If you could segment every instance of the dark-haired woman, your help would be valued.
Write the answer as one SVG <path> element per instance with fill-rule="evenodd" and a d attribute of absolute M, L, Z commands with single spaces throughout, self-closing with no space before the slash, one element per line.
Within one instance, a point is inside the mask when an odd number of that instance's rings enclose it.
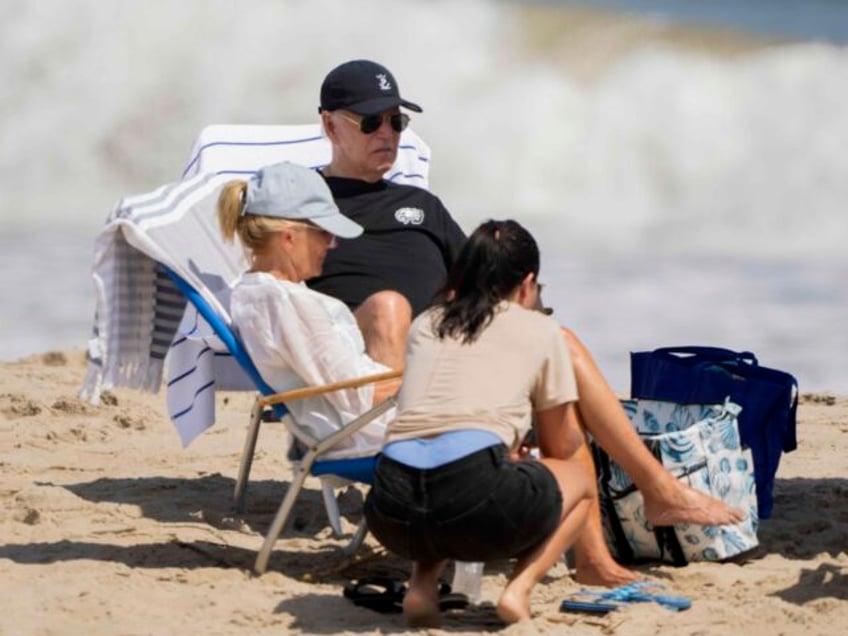
<path fill-rule="evenodd" d="M 630 426 L 618 402 L 582 345 L 548 316 L 534 309 L 538 303 L 539 251 L 533 238 L 518 222 L 488 221 L 473 231 L 450 273 L 444 289 L 444 300 L 414 320 L 410 333 L 397 417 L 390 423 L 374 483 L 366 502 L 367 524 L 379 541 L 390 550 L 413 561 L 410 583 L 402 607 L 409 623 L 428 626 L 438 621 L 437 582 L 446 560 L 479 561 L 516 557 L 515 568 L 497 604 L 498 615 L 508 623 L 530 618 L 530 590 L 580 537 L 586 522 L 591 527 L 593 545 L 583 544 L 581 552 L 607 552 L 600 531 L 592 467 L 581 428 L 587 415 L 605 421 L 599 440 L 644 491 L 647 515 L 672 524 L 683 518 L 729 522 L 737 515 L 722 504 L 679 485 L 646 450 Z M 533 421 L 542 459 L 518 459 L 517 451 Z"/>

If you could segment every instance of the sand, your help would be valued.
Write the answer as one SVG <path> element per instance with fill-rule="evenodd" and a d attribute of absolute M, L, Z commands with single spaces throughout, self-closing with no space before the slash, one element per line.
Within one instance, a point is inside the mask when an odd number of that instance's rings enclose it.
<path fill-rule="evenodd" d="M 187 449 L 181 449 L 176 432 L 164 413 L 164 395 L 116 389 L 96 408 L 75 397 L 85 371 L 82 352 L 66 350 L 0 364 L 0 466 L 2 498 L 0 517 L 0 634 L 353 634 L 408 633 L 401 618 L 353 606 L 341 593 L 345 581 L 369 574 L 407 575 L 408 564 L 384 552 L 371 536 L 352 558 L 339 554 L 347 539 L 333 539 L 324 514 L 317 482 L 310 480 L 295 510 L 293 523 L 278 542 L 267 573 L 259 578 L 250 574 L 250 566 L 290 476 L 282 430 L 269 424 L 262 433 L 249 492 L 249 509 L 242 521 L 231 517 L 229 505 L 251 398 L 243 394 L 220 395 L 219 423 Z M 498 622 L 492 607 L 509 567 L 508 561 L 486 565 L 481 607 L 446 615 L 443 628 L 429 633 L 467 634 L 496 631 L 511 634 L 747 634 L 834 634 L 848 621 L 848 397 L 804 394 L 799 414 L 799 449 L 783 458 L 777 480 L 775 516 L 760 527 L 761 546 L 742 563 L 641 566 L 644 576 L 665 582 L 671 592 L 692 598 L 693 608 L 677 614 L 651 604 L 627 607 L 604 617 L 561 613 L 558 602 L 578 588 L 564 564 L 556 567 L 533 595 L 534 620 L 507 628 Z M 345 530 L 354 530 L 360 503 L 359 490 L 342 496 Z"/>

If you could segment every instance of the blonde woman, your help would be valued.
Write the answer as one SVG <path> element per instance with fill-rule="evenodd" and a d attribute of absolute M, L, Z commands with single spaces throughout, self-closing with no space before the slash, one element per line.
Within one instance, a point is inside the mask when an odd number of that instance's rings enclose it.
<path fill-rule="evenodd" d="M 231 241 L 237 236 L 248 253 L 251 268 L 239 278 L 233 289 L 230 308 L 233 322 L 246 349 L 265 381 L 278 392 L 310 385 L 320 385 L 385 371 L 389 368 L 368 355 L 361 332 L 352 313 L 341 301 L 309 289 L 302 282 L 320 274 L 327 251 L 334 248 L 339 240 L 357 238 L 363 228 L 340 213 L 324 180 L 316 171 L 286 162 L 265 167 L 249 180 L 228 182 L 220 194 L 218 209 L 219 222 L 224 238 Z M 322 438 L 398 391 L 398 379 L 296 401 L 288 405 L 296 421 Z M 389 412 L 354 435 L 334 453 L 338 456 L 370 455 L 380 448 Z"/>

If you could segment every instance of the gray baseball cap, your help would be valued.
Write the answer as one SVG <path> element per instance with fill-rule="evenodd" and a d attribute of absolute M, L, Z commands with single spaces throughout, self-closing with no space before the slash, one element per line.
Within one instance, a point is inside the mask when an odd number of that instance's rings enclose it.
<path fill-rule="evenodd" d="M 355 238 L 362 234 L 364 228 L 347 217 L 341 214 L 325 181 L 316 171 L 291 162 L 282 162 L 261 168 L 248 182 L 243 213 L 293 220 L 309 221 L 338 237 L 347 238 Z"/>

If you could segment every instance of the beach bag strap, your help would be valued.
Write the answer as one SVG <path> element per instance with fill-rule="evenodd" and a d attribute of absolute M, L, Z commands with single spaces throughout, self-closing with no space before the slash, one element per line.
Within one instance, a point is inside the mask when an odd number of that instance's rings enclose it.
<path fill-rule="evenodd" d="M 667 354 L 681 356 L 694 356 L 693 360 L 703 361 L 705 360 L 728 361 L 736 360 L 741 363 L 746 363 L 754 366 L 758 366 L 758 361 L 754 353 L 749 351 L 736 352 L 732 350 L 718 347 L 706 346 L 675 346 L 671 347 L 664 347 L 656 349 L 650 353 L 657 354 Z"/>
<path fill-rule="evenodd" d="M 633 563 L 636 559 L 632 548 L 628 540 L 621 520 L 614 505 L 613 494 L 610 488 L 611 476 L 610 457 L 598 444 L 594 443 L 590 445 L 594 458 L 599 490 L 599 500 L 602 516 L 611 535 L 609 539 L 613 544 L 613 550 L 621 562 L 628 564 Z"/>
<path fill-rule="evenodd" d="M 700 346 L 675 346 L 640 352 L 631 352 L 631 398 L 660 399 L 682 403 L 721 403 L 730 393 L 734 369 L 748 370 L 759 367 L 757 357 L 750 351 L 737 352 L 724 348 Z"/>

